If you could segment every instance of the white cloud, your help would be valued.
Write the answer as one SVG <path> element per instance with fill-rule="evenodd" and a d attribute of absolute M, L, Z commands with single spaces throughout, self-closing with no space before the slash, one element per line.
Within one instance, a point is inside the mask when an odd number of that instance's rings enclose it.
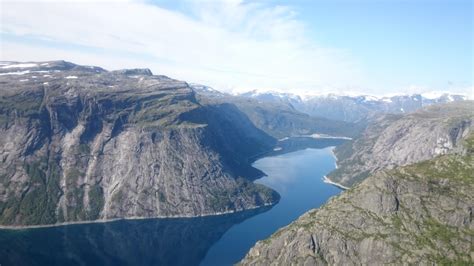
<path fill-rule="evenodd" d="M 194 82 L 198 82 L 225 89 L 246 88 L 308 89 L 334 87 L 359 86 L 364 83 L 364 75 L 348 52 L 319 45 L 310 40 L 305 33 L 305 27 L 291 8 L 283 6 L 270 6 L 239 1 L 191 1 L 185 2 L 192 14 L 188 15 L 158 7 L 142 1 L 100 2 L 90 1 L 80 2 L 28 1 L 2 2 L 0 32 L 22 38 L 28 38 L 29 42 L 19 42 L 17 38 L 2 41 L 0 59 L 22 61 L 64 59 L 83 64 L 102 66 L 111 69 L 130 67 L 150 67 L 154 73 Z M 45 40 L 62 44 L 48 47 L 44 45 Z M 44 40 L 42 45 L 30 40 L 33 38 Z"/>

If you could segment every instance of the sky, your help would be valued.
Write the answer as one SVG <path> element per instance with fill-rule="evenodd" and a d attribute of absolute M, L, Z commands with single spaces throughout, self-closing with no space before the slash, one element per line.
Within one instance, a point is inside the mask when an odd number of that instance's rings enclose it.
<path fill-rule="evenodd" d="M 473 96 L 474 57 L 473 50 L 474 6 L 471 0 L 301 0 L 292 1 L 194 0 L 175 1 L 153 0 L 88 0 L 84 1 L 24 0 L 0 0 L 0 60 L 19 61 L 36 61 L 65 60 L 80 64 L 100 66 L 110 70 L 126 68 L 149 68 L 155 73 L 186 81 L 208 85 L 223 91 L 246 91 L 254 89 L 294 92 L 300 91 L 345 93 L 350 91 L 376 95 L 433 91 L 448 91 Z"/>

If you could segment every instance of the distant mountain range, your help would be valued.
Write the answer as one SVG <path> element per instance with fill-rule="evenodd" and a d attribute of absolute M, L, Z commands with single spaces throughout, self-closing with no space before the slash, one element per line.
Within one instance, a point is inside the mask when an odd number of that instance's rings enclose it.
<path fill-rule="evenodd" d="M 401 94 L 388 97 L 379 97 L 368 95 L 353 95 L 335 94 L 331 93 L 318 95 L 285 93 L 283 92 L 251 90 L 252 91 L 236 94 L 236 95 L 255 99 L 262 102 L 269 102 L 285 104 L 298 111 L 314 116 L 349 122 L 356 122 L 381 113 L 389 113 L 398 114 L 411 112 L 428 105 L 467 100 L 465 95 L 445 93 L 432 93 L 407 95 Z"/>
<path fill-rule="evenodd" d="M 354 137 L 364 128 L 360 125 L 343 121 L 337 121 L 322 117 L 314 116 L 301 112 L 286 104 L 278 102 L 262 102 L 256 99 L 235 95 L 220 92 L 207 86 L 191 84 L 189 85 L 196 91 L 197 97 L 200 103 L 213 105 L 220 104 L 231 104 L 235 106 L 249 118 L 256 127 L 262 130 L 269 135 L 278 139 L 297 136 L 310 135 L 316 133 L 334 136 L 345 137 Z"/>

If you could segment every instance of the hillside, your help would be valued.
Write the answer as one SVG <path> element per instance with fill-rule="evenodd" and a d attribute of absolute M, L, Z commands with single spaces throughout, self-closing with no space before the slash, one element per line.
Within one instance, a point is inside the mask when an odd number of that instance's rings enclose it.
<path fill-rule="evenodd" d="M 278 199 L 276 192 L 250 181 L 263 173 L 250 166 L 249 157 L 271 149 L 276 140 L 257 128 L 232 105 L 213 105 L 203 106 L 197 102 L 194 91 L 184 82 L 153 74 L 147 69 L 134 69 L 115 71 L 107 71 L 99 67 L 81 66 L 62 61 L 22 63 L 11 62 L 0 68 L 0 163 L 0 225 L 34 225 L 93 220 L 139 217 L 199 216 L 247 209 L 275 203 Z"/>
<path fill-rule="evenodd" d="M 239 96 L 235 96 L 223 93 L 201 86 L 192 86 L 198 93 L 198 100 L 204 105 L 210 105 L 226 103 L 230 103 L 234 105 L 250 119 L 254 125 L 266 133 L 278 139 L 294 136 L 310 135 L 315 133 L 335 136 L 350 137 L 354 137 L 358 135 L 363 128 L 364 125 L 338 121 L 316 116 L 312 116 L 298 111 L 288 105 L 277 102 L 270 102 Z"/>
<path fill-rule="evenodd" d="M 432 264 L 453 265 L 470 265 L 474 262 L 472 241 L 474 226 L 472 222 L 472 206 L 474 206 L 474 134 L 470 133 L 470 137 L 462 141 L 462 147 L 452 154 L 440 155 L 433 159 L 414 164 L 380 172 L 370 176 L 361 183 L 332 199 L 323 207 L 308 212 L 286 227 L 279 230 L 266 240 L 260 241 L 253 247 L 240 264 L 245 265 L 328 265 Z"/>
<path fill-rule="evenodd" d="M 349 187 L 361 181 L 371 174 L 381 169 L 390 169 L 396 166 L 410 164 L 433 158 L 439 155 L 450 153 L 457 150 L 461 139 L 465 138 L 468 133 L 472 131 L 474 115 L 474 104 L 471 100 L 440 105 L 429 106 L 415 112 L 404 115 L 386 115 L 377 119 L 370 124 L 359 137 L 336 148 L 335 152 L 338 168 L 328 175 L 331 180 Z"/>

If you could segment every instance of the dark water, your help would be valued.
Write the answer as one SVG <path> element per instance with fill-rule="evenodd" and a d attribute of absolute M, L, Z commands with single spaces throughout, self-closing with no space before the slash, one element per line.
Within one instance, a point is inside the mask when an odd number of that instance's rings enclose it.
<path fill-rule="evenodd" d="M 256 182 L 264 184 L 278 191 L 281 196 L 280 202 L 269 211 L 250 218 L 241 223 L 234 226 L 227 231 L 218 242 L 211 247 L 201 265 L 231 265 L 239 261 L 258 240 L 265 239 L 281 227 L 285 226 L 310 209 L 318 207 L 326 202 L 328 198 L 339 193 L 339 189 L 322 181 L 323 176 L 335 168 L 335 162 L 330 148 L 322 149 L 308 149 L 271 157 L 266 157 L 257 161 L 254 166 L 269 175 Z"/>
<path fill-rule="evenodd" d="M 255 162 L 254 166 L 269 175 L 256 181 L 274 188 L 281 194 L 281 202 L 272 208 L 266 208 L 226 215 L 198 218 L 127 220 L 94 224 L 72 225 L 58 227 L 12 231 L 8 230 L 0 230 L 0 265 L 200 265 L 230 265 L 240 260 L 256 241 L 266 238 L 279 228 L 288 224 L 309 209 L 317 207 L 326 202 L 328 198 L 341 191 L 337 188 L 322 182 L 322 177 L 334 168 L 334 160 L 329 146 L 339 144 L 341 141 L 331 140 L 318 141 L 300 139 L 280 143 L 282 150 L 276 151 Z M 304 147 L 313 148 L 286 153 Z"/>

